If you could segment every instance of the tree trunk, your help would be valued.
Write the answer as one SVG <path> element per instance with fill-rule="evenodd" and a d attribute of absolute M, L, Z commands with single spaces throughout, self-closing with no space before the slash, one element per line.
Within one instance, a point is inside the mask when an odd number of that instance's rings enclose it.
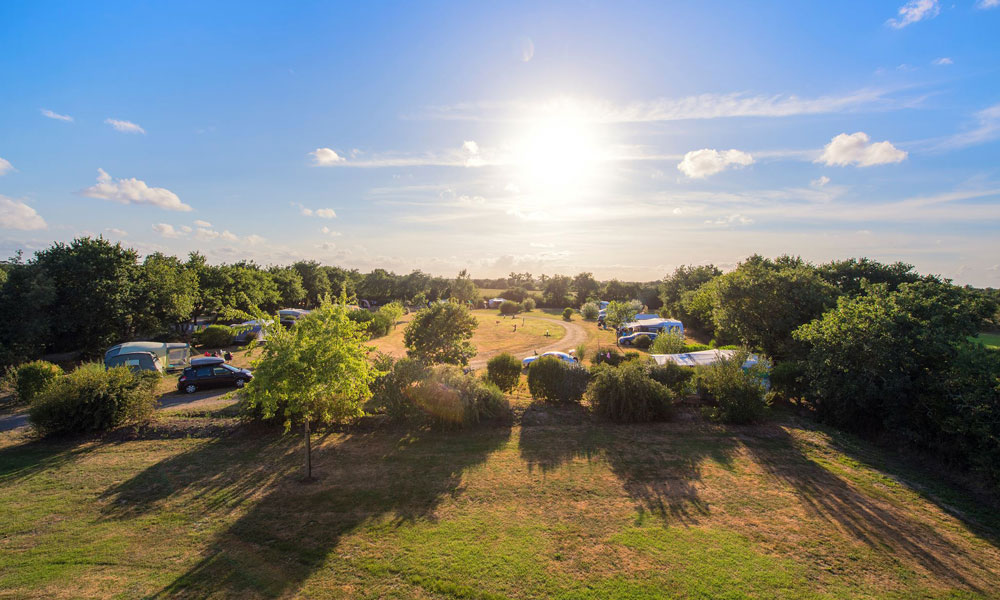
<path fill-rule="evenodd" d="M 309 420 L 307 417 L 304 421 L 305 452 L 306 480 L 312 480 L 311 467 L 311 447 L 310 424 Z"/>

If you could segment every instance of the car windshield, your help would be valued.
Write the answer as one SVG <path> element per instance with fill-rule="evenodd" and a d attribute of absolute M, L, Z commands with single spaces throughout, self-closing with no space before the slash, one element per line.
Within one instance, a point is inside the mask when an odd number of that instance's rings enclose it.
<path fill-rule="evenodd" d="M 235 372 L 239 372 L 242 370 L 238 368 L 228 364 L 223 364 L 222 366 L 230 371 Z"/>

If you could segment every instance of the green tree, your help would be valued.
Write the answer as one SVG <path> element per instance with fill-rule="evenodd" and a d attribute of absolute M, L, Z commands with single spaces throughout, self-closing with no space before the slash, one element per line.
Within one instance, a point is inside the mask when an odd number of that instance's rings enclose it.
<path fill-rule="evenodd" d="M 793 351 L 792 331 L 822 314 L 824 310 L 832 306 L 836 298 L 836 289 L 820 277 L 813 267 L 787 257 L 772 261 L 755 255 L 738 265 L 736 269 L 713 280 L 713 319 L 717 332 L 725 338 L 732 339 L 775 358 L 783 358 Z"/>
<path fill-rule="evenodd" d="M 837 288 L 841 294 L 855 296 L 863 292 L 863 282 L 888 284 L 890 290 L 896 290 L 900 284 L 916 282 L 921 278 L 914 270 L 912 265 L 900 262 L 886 264 L 864 257 L 860 259 L 854 258 L 846 260 L 833 261 L 819 266 L 818 271 L 823 278 Z"/>
<path fill-rule="evenodd" d="M 301 306 L 306 300 L 308 296 L 300 272 L 292 267 L 276 267 L 269 268 L 269 272 L 278 290 L 282 307 L 292 307 Z"/>
<path fill-rule="evenodd" d="M 580 307 L 589 300 L 597 296 L 599 289 L 599 284 L 594 278 L 593 274 L 589 272 L 583 272 L 578 274 L 574 277 L 572 286 L 576 296 L 576 306 Z"/>
<path fill-rule="evenodd" d="M 619 301 L 610 301 L 605 310 L 605 324 L 616 330 L 625 324 L 632 321 L 635 317 L 638 311 L 632 303 Z"/>
<path fill-rule="evenodd" d="M 479 301 L 481 295 L 478 288 L 472 280 L 467 271 L 463 269 L 452 283 L 451 288 L 451 298 L 456 300 L 461 303 L 466 304 Z"/>
<path fill-rule="evenodd" d="M 138 328 L 142 331 L 154 333 L 168 329 L 191 319 L 199 294 L 197 273 L 189 268 L 176 257 L 157 252 L 146 256 L 139 274 L 139 305 L 141 309 L 138 314 L 145 318 Z"/>
<path fill-rule="evenodd" d="M 306 302 L 308 306 L 317 306 L 327 295 L 340 290 L 331 290 L 331 283 L 326 270 L 317 261 L 298 261 L 291 266 L 298 272 L 301 278 L 301 282 L 306 292 Z"/>
<path fill-rule="evenodd" d="M 544 292 L 543 299 L 546 305 L 553 307 L 564 306 L 571 303 L 570 292 L 573 282 L 570 277 L 562 275 L 555 275 L 547 279 L 544 288 Z"/>
<path fill-rule="evenodd" d="M 403 305 L 399 301 L 394 301 L 381 306 L 378 310 L 378 312 L 384 314 L 387 319 L 391 322 L 393 330 L 394 330 L 399 320 L 405 312 Z"/>
<path fill-rule="evenodd" d="M 690 265 L 677 267 L 673 273 L 662 281 L 659 287 L 659 294 L 665 314 L 682 321 L 688 327 L 703 331 L 711 328 L 710 317 L 706 320 L 706 314 L 698 311 L 689 310 L 691 294 L 723 273 L 713 265 L 696 266 Z"/>
<path fill-rule="evenodd" d="M 407 326 L 404 332 L 404 343 L 410 356 L 430 364 L 436 363 L 467 364 L 469 359 L 477 353 L 470 341 L 478 322 L 465 306 L 453 303 L 438 303 L 427 309 L 419 311 Z"/>
<path fill-rule="evenodd" d="M 254 379 L 244 388 L 247 410 L 258 411 L 266 419 L 277 415 L 284 418 L 285 432 L 290 429 L 295 420 L 303 424 L 306 478 L 312 478 L 310 431 L 310 422 L 328 423 L 362 415 L 363 404 L 371 395 L 370 386 L 379 373 L 368 359 L 367 333 L 362 325 L 350 320 L 343 302 L 335 304 L 325 300 L 317 309 L 297 322 L 296 326 L 288 329 L 276 324 L 267 327 L 267 342 L 259 359 L 254 363 Z"/>

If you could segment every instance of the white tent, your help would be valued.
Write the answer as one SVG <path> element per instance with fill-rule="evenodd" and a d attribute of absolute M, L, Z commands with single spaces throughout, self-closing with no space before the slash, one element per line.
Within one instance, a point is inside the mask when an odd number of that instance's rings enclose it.
<path fill-rule="evenodd" d="M 654 361 L 659 365 L 663 365 L 668 362 L 672 362 L 682 366 L 703 366 L 710 365 L 720 360 L 732 358 L 736 354 L 737 350 L 729 350 L 714 349 L 689 353 L 671 354 L 655 354 L 651 355 Z M 754 355 L 750 355 L 742 368 L 749 368 L 757 364 L 758 358 Z"/>

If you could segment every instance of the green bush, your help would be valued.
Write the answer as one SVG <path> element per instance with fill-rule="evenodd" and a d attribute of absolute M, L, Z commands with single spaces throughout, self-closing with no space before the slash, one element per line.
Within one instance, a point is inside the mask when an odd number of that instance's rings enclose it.
<path fill-rule="evenodd" d="M 744 370 L 743 365 L 750 354 L 742 349 L 730 358 L 720 360 L 711 365 L 698 368 L 698 386 L 713 404 L 707 411 L 710 418 L 728 423 L 751 423 L 763 419 L 767 412 L 770 401 L 766 393 L 762 379 L 765 372 L 760 365 Z"/>
<path fill-rule="evenodd" d="M 649 377 L 644 366 L 638 362 L 633 361 L 624 363 L 620 367 L 602 366 L 595 368 L 587 393 L 589 399 L 596 413 L 603 418 L 611 421 L 629 423 L 650 422 L 668 419 L 671 415 L 675 394 L 665 385 Z"/>
<path fill-rule="evenodd" d="M 684 336 L 678 332 L 663 332 L 658 335 L 651 345 L 650 352 L 654 354 L 675 354 L 687 352 Z"/>
<path fill-rule="evenodd" d="M 506 300 L 500 304 L 499 310 L 501 315 L 505 315 L 507 316 L 514 315 L 521 311 L 522 307 L 519 303 L 510 300 Z"/>
<path fill-rule="evenodd" d="M 33 400 L 29 415 L 32 424 L 43 435 L 65 435 L 110 430 L 124 425 L 144 423 L 150 419 L 156 404 L 155 389 L 157 379 L 134 373 L 126 367 L 117 367 L 105 370 L 102 364 L 93 363 L 84 365 L 62 377 L 52 380 Z"/>
<path fill-rule="evenodd" d="M 11 368 L 8 372 L 6 384 L 10 387 L 17 402 L 21 404 L 29 404 L 42 389 L 52 380 L 63 374 L 63 370 L 57 365 L 41 360 L 37 360 Z"/>
<path fill-rule="evenodd" d="M 575 358 L 582 364 L 585 359 L 587 355 L 587 348 L 585 344 L 581 343 L 581 344 L 577 345 L 575 349 Z"/>
<path fill-rule="evenodd" d="M 232 345 L 234 338 L 234 332 L 233 328 L 225 325 L 216 324 L 209 326 L 197 334 L 196 339 L 198 345 L 204 348 L 220 348 Z"/>
<path fill-rule="evenodd" d="M 640 335 L 633 339 L 632 345 L 637 348 L 644 350 L 649 349 L 653 342 L 649 335 Z"/>
<path fill-rule="evenodd" d="M 636 360 L 640 359 L 642 355 L 636 351 L 626 351 L 623 356 L 624 361 L 629 361 Z"/>
<path fill-rule="evenodd" d="M 528 291 L 523 287 L 518 286 L 506 290 L 500 294 L 500 297 L 517 303 L 523 302 L 527 297 Z"/>
<path fill-rule="evenodd" d="M 534 298 L 528 297 L 522 302 L 522 305 L 524 312 L 529 312 L 533 311 L 536 307 L 536 302 Z"/>
<path fill-rule="evenodd" d="M 801 361 L 785 360 L 774 365 L 770 373 L 770 380 L 772 388 L 775 392 L 784 398 L 801 398 L 805 390 L 806 364 Z"/>
<path fill-rule="evenodd" d="M 375 368 L 384 373 L 371 384 L 372 395 L 367 408 L 368 412 L 383 412 L 394 420 L 410 420 L 423 413 L 412 402 L 408 395 L 410 388 L 430 376 L 431 369 L 419 361 L 411 358 L 403 358 L 395 360 L 390 355 L 379 354 L 375 361 Z"/>
<path fill-rule="evenodd" d="M 505 396 L 494 384 L 482 381 L 470 374 L 465 374 L 460 367 L 452 365 L 440 365 L 432 369 L 431 375 L 405 390 L 405 395 L 429 420 L 438 424 L 455 426 L 474 425 L 491 420 L 499 420 L 510 416 L 510 408 Z"/>
<path fill-rule="evenodd" d="M 622 363 L 625 359 L 621 353 L 615 349 L 611 348 L 606 348 L 598 351 L 595 355 L 592 363 L 596 365 L 603 364 L 608 364 L 612 366 L 616 366 Z"/>
<path fill-rule="evenodd" d="M 679 396 L 684 395 L 689 389 L 696 370 L 690 367 L 685 367 L 669 361 L 662 365 L 653 365 L 649 371 L 649 376 L 654 380 L 666 386 Z"/>
<path fill-rule="evenodd" d="M 581 314 L 585 320 L 596 320 L 599 315 L 599 307 L 597 303 L 593 302 L 586 302 L 580 309 Z"/>
<path fill-rule="evenodd" d="M 528 380 L 529 390 L 533 398 L 550 402 L 579 402 L 586 390 L 589 374 L 586 369 L 578 365 L 572 365 L 560 359 L 551 356 L 537 359 L 530 364 L 528 371 Z"/>
<path fill-rule="evenodd" d="M 572 316 L 574 312 L 572 308 L 570 307 L 566 307 L 563 311 L 562 316 L 563 320 L 567 321 L 571 321 L 572 320 Z"/>
<path fill-rule="evenodd" d="M 371 337 L 374 338 L 381 337 L 387 335 L 394 325 L 394 321 L 390 314 L 379 310 L 368 323 L 368 331 Z"/>
<path fill-rule="evenodd" d="M 487 379 L 498 387 L 501 391 L 508 392 L 515 388 L 519 382 L 522 367 L 520 361 L 509 353 L 502 353 L 490 359 L 487 364 Z"/>
<path fill-rule="evenodd" d="M 713 348 L 708 345 L 704 344 L 692 343 L 687 343 L 681 352 L 687 353 L 708 350 Z"/>

